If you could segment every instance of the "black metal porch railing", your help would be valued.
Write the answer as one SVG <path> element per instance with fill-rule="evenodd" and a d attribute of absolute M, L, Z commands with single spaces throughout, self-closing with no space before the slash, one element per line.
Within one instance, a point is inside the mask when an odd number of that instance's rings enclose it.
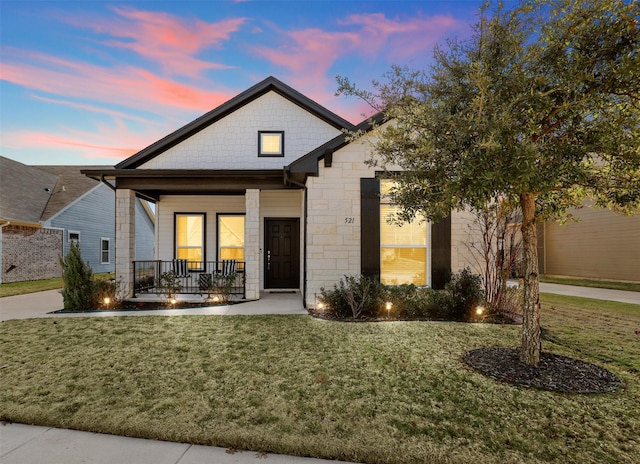
<path fill-rule="evenodd" d="M 179 259 L 167 261 L 157 260 L 133 261 L 134 280 L 133 297 L 144 294 L 164 295 L 175 294 L 189 294 L 212 295 L 223 292 L 235 298 L 245 298 L 245 263 L 233 260 L 211 261 L 191 261 Z"/>

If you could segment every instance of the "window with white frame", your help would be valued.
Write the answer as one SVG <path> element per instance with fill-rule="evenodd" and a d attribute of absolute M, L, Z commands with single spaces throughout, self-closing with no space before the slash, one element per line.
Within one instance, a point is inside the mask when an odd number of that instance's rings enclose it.
<path fill-rule="evenodd" d="M 70 243 L 74 242 L 77 246 L 79 244 L 80 240 L 80 233 L 79 231 L 75 231 L 69 230 L 68 233 L 68 242 Z"/>
<path fill-rule="evenodd" d="M 205 213 L 175 213 L 175 227 L 176 259 L 188 261 L 188 268 L 192 270 L 202 269 L 204 265 L 205 251 Z"/>
<path fill-rule="evenodd" d="M 111 239 L 102 237 L 100 241 L 101 243 L 100 248 L 101 264 L 110 264 L 110 240 Z"/>
<path fill-rule="evenodd" d="M 390 201 L 388 194 L 393 185 L 393 181 L 382 180 L 381 185 L 380 226 L 380 278 L 382 283 L 389 285 L 412 284 L 419 286 L 427 286 L 428 264 L 428 251 L 427 247 L 429 229 L 427 221 L 420 217 L 416 217 L 411 223 L 396 224 L 390 221 L 399 208 Z"/>
<path fill-rule="evenodd" d="M 258 157 L 284 157 L 284 131 L 258 131 Z"/>

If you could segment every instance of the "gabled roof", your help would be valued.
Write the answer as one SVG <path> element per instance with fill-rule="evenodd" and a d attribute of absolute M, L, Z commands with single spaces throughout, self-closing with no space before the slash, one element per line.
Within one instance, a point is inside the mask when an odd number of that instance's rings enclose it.
<path fill-rule="evenodd" d="M 329 167 L 331 164 L 333 153 L 352 142 L 349 138 L 350 133 L 344 132 L 334 138 L 293 162 L 284 169 L 290 177 L 297 177 L 309 175 L 316 176 L 319 174 L 318 164 L 320 160 L 325 159 L 325 166 Z M 355 133 L 362 132 L 366 133 L 371 131 L 375 126 L 380 124 L 385 121 L 384 113 L 380 112 L 367 119 L 350 130 Z"/>
<path fill-rule="evenodd" d="M 4 157 L 0 157 L 0 219 L 10 221 L 17 221 L 27 223 L 38 224 L 50 198 L 50 193 L 54 191 L 57 181 L 57 176 L 41 170 Z"/>
<path fill-rule="evenodd" d="M 145 163 L 233 112 L 271 91 L 275 92 L 329 124 L 338 129 L 352 129 L 353 125 L 339 116 L 275 78 L 272 75 L 223 104 L 156 142 L 115 166 L 116 169 L 134 169 Z"/>
<path fill-rule="evenodd" d="M 37 168 L 57 176 L 57 184 L 52 194 L 45 210 L 43 211 L 41 220 L 46 221 L 64 209 L 80 197 L 97 186 L 100 183 L 82 174 L 81 170 L 90 169 L 109 169 L 109 166 L 74 166 L 53 165 L 49 166 L 37 166 Z"/>
<path fill-rule="evenodd" d="M 0 156 L 0 219 L 35 224 L 42 223 L 63 210 L 73 202 L 92 189 L 99 185 L 98 181 L 87 177 L 81 173 L 81 169 L 98 169 L 103 170 L 112 169 L 106 166 L 31 166 Z"/>

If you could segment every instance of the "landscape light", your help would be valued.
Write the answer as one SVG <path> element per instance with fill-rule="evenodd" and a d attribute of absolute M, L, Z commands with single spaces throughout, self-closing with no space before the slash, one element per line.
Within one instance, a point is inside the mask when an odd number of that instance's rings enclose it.
<path fill-rule="evenodd" d="M 480 316 L 481 315 L 484 313 L 485 308 L 482 306 L 480 305 L 476 307 L 476 314 Z"/>
<path fill-rule="evenodd" d="M 109 305 L 111 301 L 112 300 L 108 297 L 104 297 L 103 301 L 107 308 L 108 310 Z"/>
<path fill-rule="evenodd" d="M 388 315 L 388 320 L 390 317 L 390 312 L 392 308 L 393 305 L 392 302 L 386 302 L 385 305 L 385 307 L 387 311 Z"/>

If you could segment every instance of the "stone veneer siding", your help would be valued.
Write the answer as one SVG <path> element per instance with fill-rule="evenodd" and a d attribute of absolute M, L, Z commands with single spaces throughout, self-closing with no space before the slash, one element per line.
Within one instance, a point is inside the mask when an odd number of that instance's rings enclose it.
<path fill-rule="evenodd" d="M 120 289 L 121 297 L 130 297 L 133 293 L 133 262 L 135 258 L 135 195 L 133 191 L 128 189 L 118 189 L 116 192 L 116 213 L 115 266 L 116 280 L 120 281 Z"/>
<path fill-rule="evenodd" d="M 62 254 L 63 240 L 63 230 L 10 225 L 2 228 L 0 237 L 2 254 L 2 276 L 1 283 L 6 283 L 56 278 L 63 274 L 59 260 Z"/>
<path fill-rule="evenodd" d="M 319 177 L 309 177 L 307 184 L 308 207 L 307 214 L 307 287 L 306 304 L 313 307 L 322 287 L 329 289 L 345 275 L 356 275 L 361 273 L 361 219 L 360 215 L 361 189 L 360 178 L 375 178 L 375 169 L 366 165 L 364 161 L 369 158 L 369 143 L 365 141 L 351 143 L 333 154 L 332 167 L 325 167 L 323 161 L 319 162 Z M 474 218 L 468 211 L 451 213 L 451 271 L 456 272 L 468 266 L 474 269 L 475 261 L 465 243 L 472 238 L 473 230 L 468 227 Z"/>

